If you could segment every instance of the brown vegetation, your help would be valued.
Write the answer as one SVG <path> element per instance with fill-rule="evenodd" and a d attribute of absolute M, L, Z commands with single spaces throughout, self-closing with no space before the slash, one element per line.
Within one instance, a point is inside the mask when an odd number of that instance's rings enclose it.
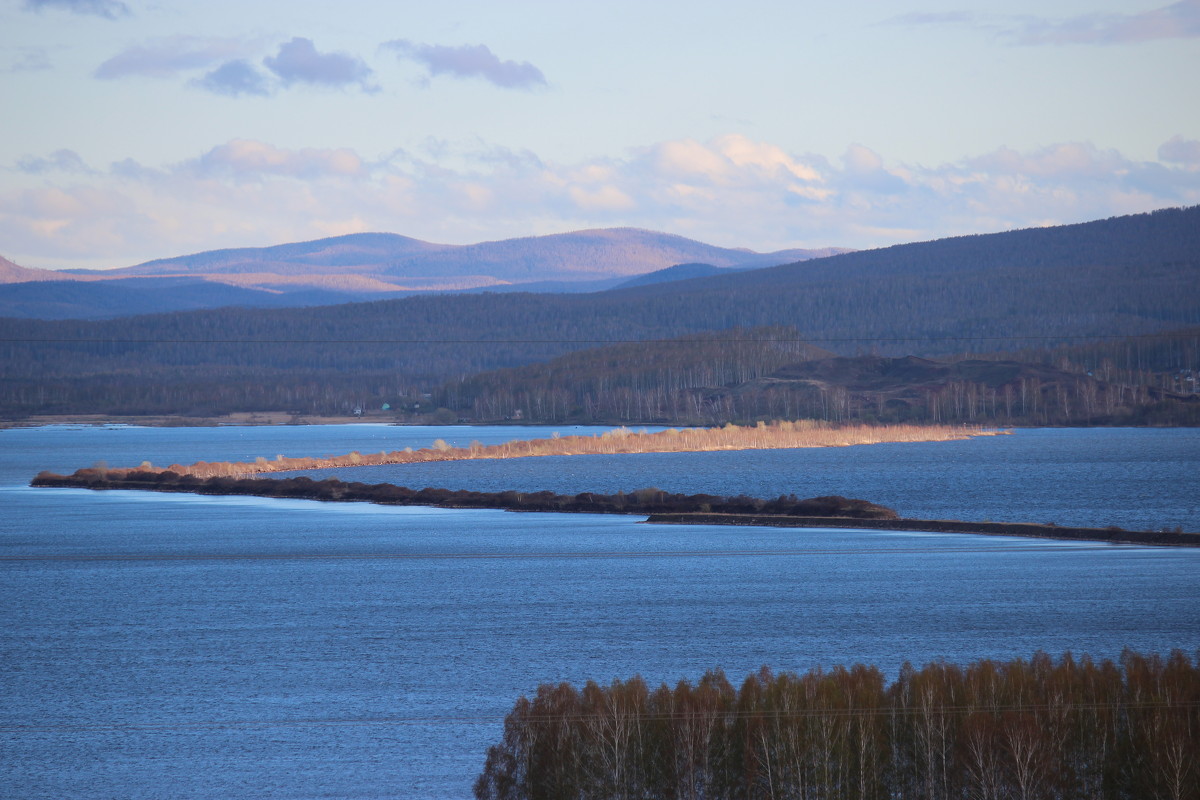
<path fill-rule="evenodd" d="M 647 515 L 649 523 L 712 524 L 755 526 L 841 528 L 968 533 L 1167 546 L 1200 546 L 1200 533 L 1157 531 L 1127 531 L 1113 525 L 1103 529 L 1031 524 L 902 519 L 894 510 L 868 501 L 835 496 L 801 499 L 791 494 L 768 500 L 741 495 L 729 497 L 704 494 L 683 495 L 651 487 L 610 495 L 588 492 L 565 496 L 548 491 L 524 492 L 481 492 L 435 488 L 413 489 L 388 483 L 366 484 L 329 478 L 317 481 L 307 476 L 276 478 L 217 476 L 204 478 L 172 471 L 156 471 L 147 465 L 137 469 L 112 470 L 101 466 L 81 469 L 69 476 L 42 471 L 32 482 L 34 487 L 136 490 L 314 500 L 330 502 L 367 502 L 388 505 L 499 509 L 517 511 Z"/>
<path fill-rule="evenodd" d="M 526 419 L 552 423 L 596 424 L 667 423 L 677 425 L 718 425 L 728 421 L 809 418 L 836 422 L 1016 425 L 1089 425 L 1200 424 L 1200 398 L 1195 381 L 1200 369 L 1200 329 L 1047 350 L 946 360 L 868 355 L 841 357 L 804 343 L 795 327 L 779 327 L 729 331 L 658 342 L 614 345 L 574 352 L 543 363 L 487 372 L 448 382 L 433 395 L 433 403 L 474 421 Z"/>
<path fill-rule="evenodd" d="M 842 426 L 811 420 L 745 426 L 729 425 L 718 428 L 668 430 L 654 433 L 638 432 L 620 428 L 594 436 L 572 436 L 513 441 L 497 445 L 485 445 L 475 442 L 464 448 L 455 448 L 439 438 L 430 448 L 387 451 L 371 454 L 355 452 L 339 456 L 290 458 L 280 455 L 273 459 L 262 457 L 253 462 L 199 462 L 189 465 L 172 464 L 168 469 L 176 474 L 200 477 L 234 476 L 340 467 L 366 466 L 480 459 L 501 459 L 542 456 L 718 451 L 723 450 L 777 449 L 843 446 L 892 442 L 950 441 L 997 433 L 979 428 L 906 425 L 882 426 Z M 123 470 L 109 469 L 110 474 L 119 475 Z"/>
<path fill-rule="evenodd" d="M 1087 798 L 1195 800 L 1200 797 L 1200 665 L 1178 650 L 1166 658 L 1125 651 L 1118 663 L 1036 653 L 1031 660 L 979 661 L 965 667 L 939 661 L 918 670 L 906 663 L 891 686 L 877 667 L 860 665 L 775 674 L 765 667 L 735 690 L 721 671 L 706 673 L 698 683 L 652 689 L 639 677 L 602 686 L 590 681 L 581 691 L 568 684 L 541 685 L 532 699 L 521 697 L 506 720 L 502 740 L 490 749 L 474 791 L 477 800 L 640 798 L 771 800 L 790 798 L 881 800 L 885 798 L 1067 800 Z"/>
<path fill-rule="evenodd" d="M 709 513 L 726 515 L 763 514 L 784 519 L 828 519 L 893 520 L 899 518 L 895 510 L 866 501 L 833 495 L 801 500 L 793 494 L 767 500 L 741 495 L 730 497 L 703 494 L 687 495 L 672 493 L 653 487 L 611 495 L 588 492 L 565 496 L 548 491 L 526 492 L 482 492 L 428 488 L 416 490 L 387 483 L 378 484 L 350 483 L 331 478 L 316 481 L 306 476 L 285 478 L 215 477 L 204 478 L 167 471 L 159 472 L 144 469 L 116 471 L 96 467 L 81 469 L 69 477 L 43 471 L 31 482 L 34 487 L 138 490 L 216 495 L 239 495 L 287 499 L 305 499 L 332 502 L 366 502 L 387 505 L 501 509 L 514 511 L 631 514 L 635 515 Z"/>

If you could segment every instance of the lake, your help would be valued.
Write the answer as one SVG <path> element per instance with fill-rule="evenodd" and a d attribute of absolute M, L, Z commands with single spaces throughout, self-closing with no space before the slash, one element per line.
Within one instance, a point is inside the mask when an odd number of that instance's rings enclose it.
<path fill-rule="evenodd" d="M 0 638 L 0 796 L 28 798 L 465 798 L 515 698 L 543 682 L 609 680 L 641 674 L 654 686 L 723 667 L 735 684 L 764 664 L 783 671 L 870 661 L 893 676 L 903 662 L 1028 656 L 1038 649 L 1116 658 L 1124 647 L 1147 651 L 1200 648 L 1200 551 L 946 534 L 645 525 L 636 517 L 464 511 L 222 497 L 27 488 L 38 470 L 68 471 L 103 460 L 114 466 L 425 447 L 438 437 L 459 445 L 589 431 L 576 429 L 355 426 L 174 429 L 62 426 L 0 431 L 0 603 L 5 619 Z M 769 496 L 843 494 L 887 504 L 910 516 L 1200 529 L 1200 430 L 1030 430 L 961 442 L 806 450 L 455 462 L 332 472 L 355 479 L 482 490 L 627 491 L 651 485 L 672 491 Z"/>

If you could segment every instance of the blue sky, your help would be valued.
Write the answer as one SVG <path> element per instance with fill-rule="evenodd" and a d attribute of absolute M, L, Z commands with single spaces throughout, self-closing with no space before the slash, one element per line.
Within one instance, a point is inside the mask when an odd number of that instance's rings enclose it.
<path fill-rule="evenodd" d="M 7 115 L 0 141 L 0 255 L 33 267 L 110 267 L 218 247 L 255 246 L 361 231 L 388 231 L 436 242 L 463 243 L 598 227 L 635 226 L 756 250 L 829 246 L 864 247 L 1105 217 L 1200 201 L 1200 2 L 930 0 L 815 2 L 444 1 L 440 3 L 115 0 L 0 0 L 0 94 Z"/>

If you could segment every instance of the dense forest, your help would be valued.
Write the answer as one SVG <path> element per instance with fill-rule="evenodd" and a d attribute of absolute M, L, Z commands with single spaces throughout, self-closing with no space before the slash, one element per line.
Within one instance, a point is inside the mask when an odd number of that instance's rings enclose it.
<path fill-rule="evenodd" d="M 1195 382 L 1200 373 L 1200 329 L 1071 347 L 943 361 L 877 356 L 838 357 L 800 341 L 794 327 L 725 332 L 646 344 L 625 344 L 576 352 L 539 364 L 482 373 L 465 380 L 449 382 L 433 395 L 434 402 L 472 420 L 531 419 L 551 422 L 604 423 L 657 422 L 704 425 L 784 418 L 804 418 L 841 421 L 1001 424 L 1006 425 L 1085 424 L 1200 424 L 1200 399 Z"/>
<path fill-rule="evenodd" d="M 228 309 L 135 317 L 103 322 L 0 319 L 0 415 L 73 413 L 214 415 L 234 411 L 286 411 L 301 414 L 342 414 L 389 405 L 428 411 L 429 393 L 484 371 L 532 364 L 598 345 L 659 340 L 710 332 L 784 325 L 795 327 L 798 339 L 842 355 L 935 356 L 1075 344 L 1104 338 L 1162 332 L 1200 323 L 1200 206 L 1071 226 L 945 240 L 835 256 L 780 267 L 582 295 L 516 294 L 445 295 L 307 309 Z"/>
<path fill-rule="evenodd" d="M 964 666 L 937 661 L 919 669 L 906 664 L 890 686 L 878 668 L 860 665 L 778 674 L 764 668 L 735 689 L 721 672 L 653 689 L 638 677 L 605 685 L 541 685 L 532 699 L 520 697 L 506 720 L 501 741 L 489 749 L 474 791 L 477 800 L 568 800 L 655 798 L 659 800 L 837 800 L 950 800 L 1018 798 L 1022 800 L 1194 800 L 1200 797 L 1200 665 L 1179 651 L 1165 658 L 1125 651 L 1118 663 L 1039 653 L 1029 660 L 981 661 Z"/>

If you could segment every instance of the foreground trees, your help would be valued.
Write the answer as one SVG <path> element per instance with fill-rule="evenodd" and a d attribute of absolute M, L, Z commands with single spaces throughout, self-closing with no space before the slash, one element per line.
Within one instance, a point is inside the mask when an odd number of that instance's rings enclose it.
<path fill-rule="evenodd" d="M 907 664 L 889 687 L 878 668 L 861 666 L 776 674 L 765 668 L 735 689 L 720 671 L 706 674 L 697 682 L 651 690 L 640 678 L 599 686 L 542 685 L 532 699 L 522 697 L 506 719 L 502 741 L 491 748 L 474 790 L 477 800 L 569 800 L 632 798 L 763 800 L 838 798 L 906 798 L 1055 799 L 1087 798 L 1195 800 L 1200 797 L 1200 663 L 1177 651 L 1166 658 L 1126 652 L 1118 664 L 1065 655 L 1057 661 L 1040 652 L 1028 661 L 981 661 L 965 667 L 939 662 L 918 670 Z"/>

